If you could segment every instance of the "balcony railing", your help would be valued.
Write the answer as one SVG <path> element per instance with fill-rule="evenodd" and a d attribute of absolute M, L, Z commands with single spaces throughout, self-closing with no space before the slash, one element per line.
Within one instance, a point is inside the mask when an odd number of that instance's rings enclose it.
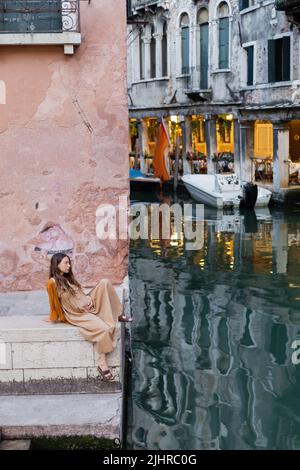
<path fill-rule="evenodd" d="M 65 54 L 74 54 L 74 46 L 81 44 L 80 23 L 80 0 L 0 0 L 0 46 L 17 45 L 63 45 Z"/>
<path fill-rule="evenodd" d="M 79 0 L 0 0 L 0 33 L 18 34 L 21 33 L 51 33 L 80 32 L 80 11 Z"/>
<path fill-rule="evenodd" d="M 160 1 L 158 0 L 132 0 L 132 7 L 134 8 L 138 6 L 146 5 L 151 4 L 156 4 Z"/>
<path fill-rule="evenodd" d="M 275 8 L 280 11 L 285 11 L 286 14 L 289 21 L 297 25 L 300 25 L 300 0 L 275 0 Z"/>
<path fill-rule="evenodd" d="M 132 8 L 134 10 L 138 10 L 146 7 L 150 7 L 152 6 L 156 8 L 157 7 L 161 7 L 168 10 L 170 1 L 168 0 L 131 0 Z"/>
<path fill-rule="evenodd" d="M 278 10 L 283 11 L 290 10 L 294 8 L 299 8 L 300 6 L 300 1 L 298 0 L 275 0 L 275 8 Z"/>
<path fill-rule="evenodd" d="M 198 66 L 192 67 L 182 67 L 182 85 L 184 93 L 191 99 L 194 101 L 206 101 L 210 99 L 211 90 L 208 87 L 208 71 L 203 70 Z"/>

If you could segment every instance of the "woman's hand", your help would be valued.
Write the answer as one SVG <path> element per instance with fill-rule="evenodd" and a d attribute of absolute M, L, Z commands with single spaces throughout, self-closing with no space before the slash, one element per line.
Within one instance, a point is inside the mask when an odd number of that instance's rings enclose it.
<path fill-rule="evenodd" d="M 92 309 L 94 308 L 94 305 L 92 300 L 91 297 L 87 297 L 89 298 L 89 301 L 87 305 L 87 309 L 91 310 Z"/>

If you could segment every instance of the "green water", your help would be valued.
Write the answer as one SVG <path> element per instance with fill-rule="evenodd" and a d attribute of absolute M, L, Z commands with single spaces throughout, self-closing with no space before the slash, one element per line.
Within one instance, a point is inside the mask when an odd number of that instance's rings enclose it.
<path fill-rule="evenodd" d="M 132 344 L 133 356 L 131 394 L 129 401 L 128 446 L 135 449 L 300 449 L 300 366 L 292 363 L 292 342 L 300 337 L 300 210 L 259 210 L 255 212 L 228 214 L 205 208 L 204 246 L 197 251 L 187 251 L 184 238 L 169 242 L 165 240 L 132 241 L 130 253 L 130 276 L 131 306 L 134 322 L 132 329 Z"/>

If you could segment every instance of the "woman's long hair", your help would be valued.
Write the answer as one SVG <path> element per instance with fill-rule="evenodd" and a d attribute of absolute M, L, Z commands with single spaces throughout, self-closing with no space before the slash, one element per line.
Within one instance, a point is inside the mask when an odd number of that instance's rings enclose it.
<path fill-rule="evenodd" d="M 75 295 L 76 291 L 72 287 L 72 285 L 78 286 L 77 287 L 81 288 L 81 286 L 77 280 L 76 280 L 72 271 L 72 265 L 70 257 L 66 254 L 62 253 L 56 253 L 51 257 L 49 278 L 53 277 L 55 279 L 59 294 L 63 291 L 68 291 Z M 69 259 L 70 265 L 70 269 L 68 273 L 63 273 L 59 270 L 58 266 L 62 260 L 62 259 L 66 257 Z"/>

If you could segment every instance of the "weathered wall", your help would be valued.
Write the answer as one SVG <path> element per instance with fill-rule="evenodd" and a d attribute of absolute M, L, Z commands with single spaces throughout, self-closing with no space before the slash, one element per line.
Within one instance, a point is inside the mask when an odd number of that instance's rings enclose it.
<path fill-rule="evenodd" d="M 299 83 L 300 74 L 299 57 L 299 31 L 297 27 L 292 28 L 287 19 L 286 14 L 275 9 L 273 0 L 257 0 L 254 6 L 244 11 L 239 11 L 239 2 L 235 0 L 226 0 L 230 10 L 230 58 L 228 71 L 218 70 L 218 32 L 216 16 L 216 11 L 221 0 L 200 1 L 188 0 L 170 0 L 164 4 L 170 7 L 165 11 L 160 8 L 156 14 L 149 13 L 144 17 L 149 21 L 144 30 L 144 37 L 149 40 L 152 21 L 157 31 L 161 22 L 167 19 L 168 29 L 168 77 L 152 79 L 140 80 L 139 53 L 139 39 L 136 25 L 130 25 L 129 29 L 130 37 L 128 52 L 128 74 L 129 92 L 131 99 L 128 104 L 134 115 L 134 109 L 144 109 L 147 117 L 147 108 L 163 108 L 167 105 L 188 106 L 193 104 L 184 91 L 187 86 L 187 79 L 182 77 L 180 69 L 181 55 L 179 20 L 182 13 L 188 13 L 190 21 L 190 51 L 191 81 L 199 88 L 199 77 L 197 83 L 197 73 L 200 63 L 199 38 L 199 27 L 197 23 L 197 13 L 203 6 L 209 10 L 209 66 L 208 87 L 212 90 L 208 102 L 198 104 L 198 114 L 205 113 L 210 103 L 249 105 L 272 105 L 289 102 L 293 104 L 298 104 L 300 100 Z M 268 83 L 268 40 L 283 35 L 291 35 L 291 81 L 287 83 Z M 255 44 L 255 85 L 251 87 L 246 86 L 245 47 L 249 42 Z M 132 5 L 137 6 L 139 2 L 135 1 Z"/>
<path fill-rule="evenodd" d="M 127 271 L 127 241 L 100 241 L 96 235 L 96 208 L 103 203 L 117 204 L 119 195 L 128 195 L 128 126 L 126 82 L 126 2 L 122 0 L 97 0 L 90 3 L 81 2 L 81 23 L 82 43 L 76 50 L 74 56 L 64 56 L 63 46 L 3 46 L 0 50 L 0 79 L 6 83 L 6 104 L 0 107 L 0 147 L 1 157 L 0 186 L 1 219 L 0 232 L 0 291 L 43 289 L 48 276 L 49 262 L 52 252 L 69 249 L 77 278 L 86 286 L 92 285 L 103 276 L 108 277 L 114 282 L 120 282 Z"/>

